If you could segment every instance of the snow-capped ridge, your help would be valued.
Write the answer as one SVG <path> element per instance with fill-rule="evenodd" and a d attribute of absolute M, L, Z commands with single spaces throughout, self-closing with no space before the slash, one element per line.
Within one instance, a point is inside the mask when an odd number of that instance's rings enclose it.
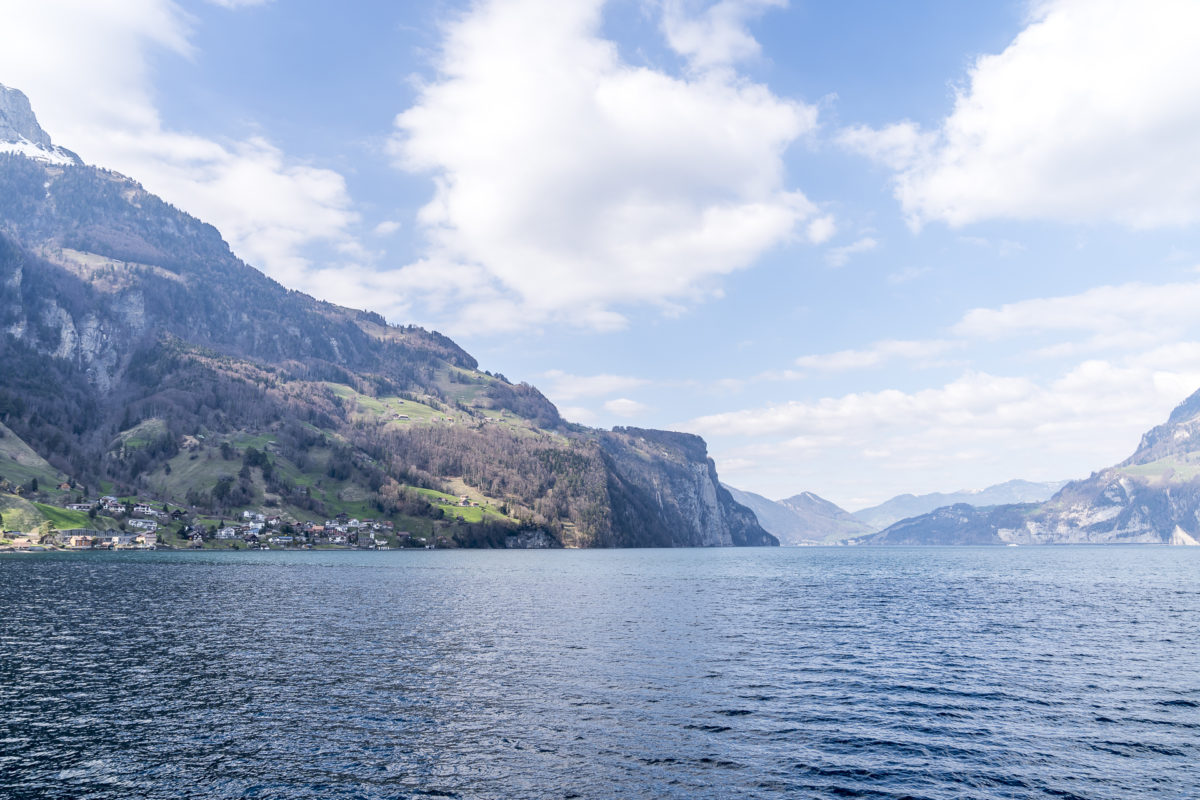
<path fill-rule="evenodd" d="M 0 152 L 11 153 L 57 165 L 82 165 L 82 161 L 74 152 L 53 144 L 50 137 L 40 126 L 27 97 L 20 91 L 0 84 Z"/>

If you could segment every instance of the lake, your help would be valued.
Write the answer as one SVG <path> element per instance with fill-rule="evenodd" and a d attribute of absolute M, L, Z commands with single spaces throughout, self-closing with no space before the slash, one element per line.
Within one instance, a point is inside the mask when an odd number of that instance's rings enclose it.
<path fill-rule="evenodd" d="M 9 798 L 738 798 L 1197 798 L 1200 787 L 1200 548 L 1024 547 L 1020 548 L 835 548 L 579 551 L 121 552 L 0 555 L 0 797 Z"/>

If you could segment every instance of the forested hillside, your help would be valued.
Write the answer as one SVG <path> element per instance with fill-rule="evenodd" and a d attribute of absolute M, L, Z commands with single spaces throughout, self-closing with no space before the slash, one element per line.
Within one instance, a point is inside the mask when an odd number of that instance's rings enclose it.
<path fill-rule="evenodd" d="M 124 176 L 97 168 L 0 155 L 0 420 L 69 486 L 59 497 L 39 486 L 42 501 L 108 492 L 186 507 L 193 514 L 222 519 L 244 509 L 273 509 L 298 523 L 343 513 L 385 517 L 459 545 L 503 545 L 506 536 L 523 529 L 542 531 L 558 544 L 587 546 L 774 544 L 749 513 L 719 487 L 702 439 L 650 431 L 603 432 L 568 424 L 537 389 L 479 370 L 476 361 L 447 337 L 417 327 L 388 325 L 378 314 L 338 307 L 286 289 L 236 258 L 215 229 L 175 209 Z"/>

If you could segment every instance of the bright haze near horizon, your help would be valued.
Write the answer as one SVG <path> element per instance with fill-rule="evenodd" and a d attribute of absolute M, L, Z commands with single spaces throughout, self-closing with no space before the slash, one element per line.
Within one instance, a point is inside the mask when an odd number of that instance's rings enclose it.
<path fill-rule="evenodd" d="M 50 137 L 91 163 L 127 174 L 175 205 L 217 226 L 240 257 L 292 289 L 450 334 L 489 370 L 540 387 L 572 422 L 683 429 L 705 436 L 723 481 L 776 499 L 809 490 L 852 510 L 899 494 L 977 488 L 1015 478 L 1046 480 L 1080 477 L 1129 455 L 1141 435 L 1200 385 L 1200 9 L 1194 2 L 807 2 L 803 0 L 522 0 L 328 3 L 321 0 L 0 0 L 0 83 L 24 91 Z"/>

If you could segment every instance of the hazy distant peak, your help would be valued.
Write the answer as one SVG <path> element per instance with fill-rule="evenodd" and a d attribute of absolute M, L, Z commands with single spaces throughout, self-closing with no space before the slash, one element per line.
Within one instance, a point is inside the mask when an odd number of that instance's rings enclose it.
<path fill-rule="evenodd" d="M 917 495 L 908 493 L 896 496 L 881 504 L 854 512 L 853 516 L 876 530 L 881 530 L 903 519 L 926 514 L 936 509 L 961 504 L 980 507 L 984 506 L 1038 502 L 1045 501 L 1065 485 L 1066 481 L 1044 482 L 1032 482 L 1025 480 L 1015 479 L 981 489 L 969 489 L 948 493 L 936 493 Z"/>
<path fill-rule="evenodd" d="M 41 127 L 25 94 L 19 90 L 0 85 L 0 152 L 9 152 L 52 163 L 78 165 L 83 163 L 76 154 L 64 148 L 53 145 L 50 137 Z"/>

